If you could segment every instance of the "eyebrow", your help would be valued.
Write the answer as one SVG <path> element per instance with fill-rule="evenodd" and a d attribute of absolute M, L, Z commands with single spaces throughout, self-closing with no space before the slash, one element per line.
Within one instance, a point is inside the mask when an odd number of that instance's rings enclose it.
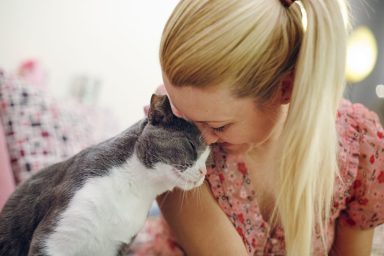
<path fill-rule="evenodd" d="M 225 120 L 221 121 L 195 121 L 193 122 L 200 123 L 204 123 L 209 125 L 212 124 L 219 124 L 226 123 L 230 123 L 230 121 L 228 120 Z"/>

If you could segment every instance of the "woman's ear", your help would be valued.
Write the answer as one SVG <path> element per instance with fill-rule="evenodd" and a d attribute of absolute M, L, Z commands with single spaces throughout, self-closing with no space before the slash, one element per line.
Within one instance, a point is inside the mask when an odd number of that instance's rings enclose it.
<path fill-rule="evenodd" d="M 283 77 L 281 84 L 280 93 L 280 103 L 282 104 L 286 104 L 290 103 L 292 95 L 293 90 L 294 78 L 294 72 L 292 71 Z"/>

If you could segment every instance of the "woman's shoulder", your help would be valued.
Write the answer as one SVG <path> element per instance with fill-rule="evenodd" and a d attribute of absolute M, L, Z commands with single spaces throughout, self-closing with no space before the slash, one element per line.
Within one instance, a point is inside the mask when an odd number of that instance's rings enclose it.
<path fill-rule="evenodd" d="M 339 154 L 340 174 L 342 181 L 339 188 L 348 194 L 346 201 L 346 209 L 344 212 L 344 219 L 352 226 L 356 225 L 362 228 L 372 227 L 384 222 L 384 131 L 377 114 L 369 110 L 361 104 L 353 104 L 347 100 L 343 100 L 340 105 L 337 117 L 337 127 L 339 135 Z"/>
<path fill-rule="evenodd" d="M 379 171 L 383 168 L 384 156 L 384 131 L 379 119 L 378 115 L 361 104 L 354 104 L 344 99 L 341 103 L 337 113 L 336 126 L 338 133 L 339 159 L 341 167 L 348 170 L 348 176 L 353 177 L 357 175 L 356 171 L 363 169 L 375 170 Z M 377 165 L 380 164 L 380 169 Z"/>
<path fill-rule="evenodd" d="M 375 112 L 371 111 L 363 105 L 359 103 L 354 104 L 347 100 L 343 100 L 340 105 L 337 113 L 336 126 L 337 132 L 338 130 L 339 143 L 341 158 L 343 154 L 347 154 L 348 158 L 360 156 L 371 158 L 367 160 L 373 161 L 378 157 L 383 158 L 384 152 L 377 152 L 377 147 L 383 147 L 384 139 L 384 132 L 378 116 Z"/>
<path fill-rule="evenodd" d="M 382 129 L 378 115 L 363 105 L 359 103 L 351 103 L 349 100 L 343 99 L 340 104 L 338 109 L 336 122 L 338 131 L 340 136 L 347 135 L 351 133 L 357 133 L 371 135 L 373 135 L 369 133 L 375 132 L 379 139 L 383 139 Z"/>

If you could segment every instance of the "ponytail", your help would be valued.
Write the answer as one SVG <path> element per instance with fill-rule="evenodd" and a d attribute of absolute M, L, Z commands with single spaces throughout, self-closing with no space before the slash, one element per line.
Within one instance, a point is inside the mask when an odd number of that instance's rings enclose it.
<path fill-rule="evenodd" d="M 281 79 L 291 72 L 295 73 L 293 92 L 287 118 L 281 137 L 277 165 L 276 206 L 270 222 L 279 218 L 284 228 L 287 256 L 307 256 L 312 253 L 313 235 L 318 235 L 322 238 L 325 254 L 328 241 L 325 236 L 331 207 L 335 179 L 338 173 L 337 152 L 336 111 L 344 89 L 344 80 L 346 47 L 345 0 L 302 0 L 287 7 L 278 0 L 215 0 L 181 0 L 169 20 L 164 30 L 160 50 L 160 61 L 163 71 L 174 86 L 191 86 L 203 88 L 220 84 L 228 84 L 236 97 L 252 97 L 258 102 L 267 102 L 280 91 Z M 307 15 L 307 24 L 303 27 L 300 4 Z"/>
<path fill-rule="evenodd" d="M 336 116 L 338 106 L 344 90 L 346 43 L 345 3 L 341 0 L 300 0 L 307 16 L 307 25 L 295 70 L 295 78 L 292 98 L 282 136 L 281 159 L 279 166 L 279 189 L 276 208 L 284 228 L 287 255 L 307 256 L 313 253 L 312 245 L 316 234 L 320 236 L 323 243 L 325 255 L 327 253 L 328 241 L 325 235 L 328 227 L 335 180 L 338 174 Z M 289 8 L 285 11 L 290 12 Z"/>

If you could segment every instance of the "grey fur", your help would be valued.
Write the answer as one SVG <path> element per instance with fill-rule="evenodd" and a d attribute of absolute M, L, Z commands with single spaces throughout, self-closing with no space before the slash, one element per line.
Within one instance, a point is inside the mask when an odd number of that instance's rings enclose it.
<path fill-rule="evenodd" d="M 99 144 L 86 149 L 67 160 L 53 165 L 40 171 L 16 189 L 7 202 L 0 215 L 0 256 L 43 255 L 41 246 L 45 238 L 54 228 L 59 214 L 65 210 L 75 193 L 92 177 L 107 175 L 113 167 L 120 166 L 128 160 L 135 151 L 138 158 L 147 168 L 151 168 L 159 161 L 173 166 L 182 171 L 191 166 L 206 147 L 202 141 L 198 129 L 192 124 L 176 117 L 172 114 L 168 99 L 164 97 L 153 96 L 151 100 L 151 108 L 148 119 L 143 119 L 117 136 Z M 44 221 L 44 226 L 39 224 Z"/>

